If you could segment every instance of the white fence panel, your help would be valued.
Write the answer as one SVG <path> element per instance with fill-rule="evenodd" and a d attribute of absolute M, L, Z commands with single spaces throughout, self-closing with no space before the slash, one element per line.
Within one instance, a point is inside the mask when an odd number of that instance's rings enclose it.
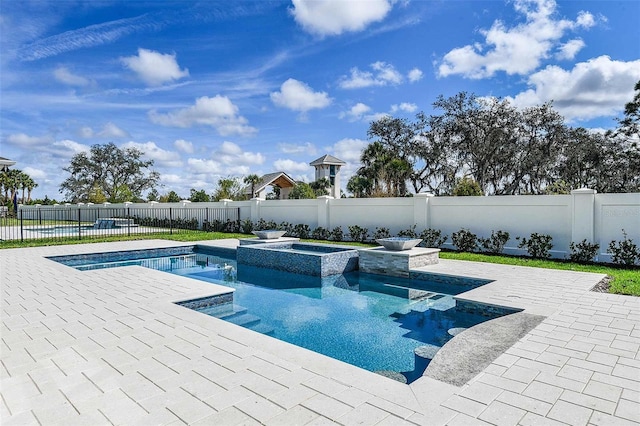
<path fill-rule="evenodd" d="M 328 227 L 332 229 L 338 226 L 342 227 L 344 233 L 348 232 L 348 226 L 357 225 L 364 228 L 368 228 L 371 236 L 377 227 L 384 227 L 389 228 L 392 234 L 396 234 L 401 230 L 406 229 L 414 225 L 414 198 L 348 198 L 330 200 L 329 205 L 329 214 Z"/>
<path fill-rule="evenodd" d="M 640 246 L 640 193 L 625 193 L 623 194 L 596 194 L 595 201 L 594 228 L 594 242 L 600 244 L 600 251 L 599 260 L 604 261 L 610 261 L 610 255 L 606 253 L 609 243 L 613 240 L 619 241 L 623 239 L 622 229 L 627 233 L 627 237 Z"/>
<path fill-rule="evenodd" d="M 548 234 L 552 235 L 554 247 L 552 251 L 553 256 L 561 256 L 567 251 L 571 238 L 571 195 L 562 195 L 558 196 L 505 196 L 483 197 L 434 197 L 429 200 L 429 228 L 438 229 L 450 237 L 445 247 L 453 248 L 451 234 L 458 231 L 462 228 L 468 229 L 479 237 L 489 237 L 492 231 L 502 230 L 510 233 L 510 239 L 505 248 L 505 252 L 515 254 L 524 252 L 516 247 L 519 242 L 516 237 L 529 237 L 531 233 Z"/>

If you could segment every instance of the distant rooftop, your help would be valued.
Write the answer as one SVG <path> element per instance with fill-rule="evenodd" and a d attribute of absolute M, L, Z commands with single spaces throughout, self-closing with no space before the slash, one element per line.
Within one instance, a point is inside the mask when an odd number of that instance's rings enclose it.
<path fill-rule="evenodd" d="M 311 166 L 322 165 L 346 165 L 346 162 L 343 161 L 335 157 L 328 154 L 325 155 L 315 160 L 310 163 Z"/>
<path fill-rule="evenodd" d="M 295 185 L 295 181 L 288 175 L 284 171 L 275 172 L 263 175 L 260 182 L 254 186 L 254 192 L 256 193 L 262 191 L 266 187 L 270 185 L 274 185 L 280 187 L 291 187 Z M 251 195 L 251 185 L 248 185 L 245 189 L 245 194 Z"/>

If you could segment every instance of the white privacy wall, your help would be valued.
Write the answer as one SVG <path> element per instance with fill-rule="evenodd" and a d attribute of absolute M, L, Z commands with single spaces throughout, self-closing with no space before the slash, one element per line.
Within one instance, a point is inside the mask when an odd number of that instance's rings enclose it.
<path fill-rule="evenodd" d="M 624 229 L 628 236 L 634 243 L 640 247 L 640 193 L 631 193 L 629 194 L 596 194 L 594 202 L 594 241 L 600 244 L 601 255 L 599 256 L 601 260 L 608 261 L 609 257 L 606 253 L 609 243 L 613 240 L 618 241 L 622 239 L 622 229 Z"/>
<path fill-rule="evenodd" d="M 353 225 L 368 228 L 370 237 L 377 227 L 389 228 L 392 236 L 415 225 L 417 234 L 428 228 L 437 229 L 449 237 L 444 247 L 452 248 L 451 234 L 465 227 L 479 237 L 489 237 L 492 231 L 508 231 L 511 237 L 505 248 L 505 253 L 524 254 L 524 250 L 518 249 L 516 237 L 529 237 L 531 233 L 548 234 L 553 237 L 552 256 L 560 258 L 568 257 L 570 243 L 585 240 L 600 244 L 599 261 L 609 261 L 610 257 L 606 252 L 610 241 L 623 239 L 622 229 L 640 247 L 640 193 L 614 194 L 598 194 L 592 189 L 578 189 L 567 195 L 541 196 L 440 197 L 423 194 L 405 198 L 351 198 L 335 199 L 326 196 L 308 200 L 269 200 L 255 199 L 237 202 L 229 200 L 207 203 L 170 203 L 116 204 L 104 206 L 104 213 L 94 211 L 102 206 L 73 205 L 59 206 L 55 208 L 76 216 L 86 209 L 86 219 L 111 216 L 114 208 L 144 209 L 147 216 L 166 215 L 167 208 L 171 206 L 173 218 L 190 219 L 190 208 L 239 208 L 241 220 L 251 219 L 254 223 L 261 219 L 278 223 L 306 224 L 312 229 L 321 226 L 330 230 L 339 226 L 348 236 L 348 227 Z M 20 206 L 26 218 L 34 218 L 38 211 L 38 206 Z"/>
<path fill-rule="evenodd" d="M 445 247 L 453 248 L 451 237 L 452 233 L 464 228 L 474 233 L 479 237 L 489 237 L 492 231 L 500 230 L 509 232 L 510 238 L 505 248 L 506 253 L 521 253 L 517 246 L 519 242 L 516 237 L 529 237 L 531 233 L 548 234 L 553 235 L 554 250 L 566 251 L 571 241 L 571 195 L 559 195 L 557 196 L 505 196 L 483 197 L 433 197 L 429 200 L 428 219 L 428 227 L 441 230 L 443 234 L 447 234 L 449 238 Z"/>

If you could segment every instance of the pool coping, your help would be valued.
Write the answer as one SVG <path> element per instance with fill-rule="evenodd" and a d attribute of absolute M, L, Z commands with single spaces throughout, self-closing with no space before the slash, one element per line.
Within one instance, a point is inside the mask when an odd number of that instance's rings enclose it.
<path fill-rule="evenodd" d="M 218 420 L 223 412 L 236 420 L 243 419 L 265 423 L 305 415 L 320 423 L 332 421 L 347 424 L 358 418 L 366 423 L 450 424 L 492 420 L 497 412 L 518 413 L 517 420 L 563 420 L 561 410 L 571 409 L 585 415 L 587 420 L 629 421 L 629 407 L 636 407 L 628 396 L 640 391 L 640 368 L 637 361 L 640 338 L 640 305 L 637 298 L 588 292 L 602 275 L 442 260 L 423 269 L 430 271 L 497 280 L 456 296 L 462 300 L 513 307 L 548 318 L 463 387 L 457 387 L 424 377 L 407 386 L 333 359 L 178 306 L 177 302 L 228 292 L 227 288 L 134 266 L 108 271 L 69 272 L 69 268 L 44 258 L 48 255 L 196 245 L 233 247 L 237 240 L 180 243 L 158 240 L 3 250 L 1 258 L 2 306 L 2 424 L 34 422 L 45 417 L 52 423 L 76 417 L 101 423 L 118 422 L 118 411 L 105 400 L 107 394 L 121 405 L 135 403 L 128 421 L 157 419 L 162 424 Z M 197 345 L 194 334 L 208 343 L 192 351 L 197 354 L 176 380 L 201 367 L 203 357 L 236 357 L 228 363 L 219 361 L 229 374 L 222 379 L 210 376 L 236 391 L 250 391 L 246 398 L 216 412 L 217 403 L 184 390 L 188 385 L 170 386 L 163 382 L 167 389 L 185 400 L 179 406 L 169 402 L 149 406 L 148 398 L 129 389 L 130 384 L 118 384 L 86 401 L 69 390 L 68 383 L 43 382 L 35 392 L 32 377 L 71 356 L 69 347 L 51 348 L 46 342 L 56 342 L 67 325 L 59 320 L 80 321 L 69 306 L 59 312 L 46 301 L 33 296 L 37 290 L 49 299 L 66 300 L 57 294 L 70 286 L 78 291 L 65 297 L 79 303 L 74 308 L 95 316 L 96 307 L 109 300 L 99 312 L 108 319 L 110 309 L 133 322 L 136 312 L 131 312 L 132 299 L 148 310 L 141 315 L 149 324 L 167 331 L 149 362 L 171 356 L 169 348 L 185 339 Z M 149 332 L 142 326 L 124 332 L 93 354 L 76 348 L 85 360 L 77 360 L 77 366 L 88 365 L 84 378 L 98 365 L 117 381 L 119 375 L 103 364 L 109 361 L 129 378 L 146 368 L 142 360 L 125 362 L 121 349 L 132 335 Z M 593 408 L 595 396 L 581 392 L 599 384 L 621 389 L 612 407 L 602 402 Z M 55 401 L 63 393 L 72 411 L 37 404 L 44 397 Z M 280 397 L 288 391 L 309 396 L 292 406 Z M 118 323 L 116 319 L 103 321 L 92 318 L 99 333 Z M 555 400 L 549 402 L 535 392 L 548 386 Z M 27 350 L 34 362 L 16 359 Z M 262 407 L 260 414 L 252 410 L 250 401 Z M 285 387 L 282 393 L 271 394 L 271 388 Z M 282 371 L 282 376 L 273 377 L 273 370 Z M 639 380 L 627 378 L 635 372 Z M 85 380 L 74 373 L 68 377 Z M 593 324 L 598 319 L 607 326 Z M 233 386 L 224 381 L 234 378 Z M 564 377 L 571 371 L 576 377 Z"/>

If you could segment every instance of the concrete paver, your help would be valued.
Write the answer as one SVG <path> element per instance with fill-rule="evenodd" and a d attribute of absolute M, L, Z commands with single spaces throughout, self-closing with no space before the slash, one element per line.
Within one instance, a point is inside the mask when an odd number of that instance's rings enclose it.
<path fill-rule="evenodd" d="M 424 377 L 408 386 L 173 304 L 177 302 L 227 291 L 222 287 L 135 266 L 122 268 L 80 272 L 45 258 L 49 256 L 190 245 L 160 240 L 138 241 L 4 250 L 0 251 L 0 418 L 2 424 L 167 424 L 333 424 L 520 425 L 567 424 L 622 425 L 640 423 L 640 298 L 589 292 L 590 288 L 601 279 L 601 275 L 446 260 L 424 268 L 432 272 L 494 279 L 489 284 L 457 296 L 462 299 L 518 308 L 546 318 L 465 385 L 458 387 Z M 207 241 L 209 245 L 236 246 L 237 240 Z"/>

